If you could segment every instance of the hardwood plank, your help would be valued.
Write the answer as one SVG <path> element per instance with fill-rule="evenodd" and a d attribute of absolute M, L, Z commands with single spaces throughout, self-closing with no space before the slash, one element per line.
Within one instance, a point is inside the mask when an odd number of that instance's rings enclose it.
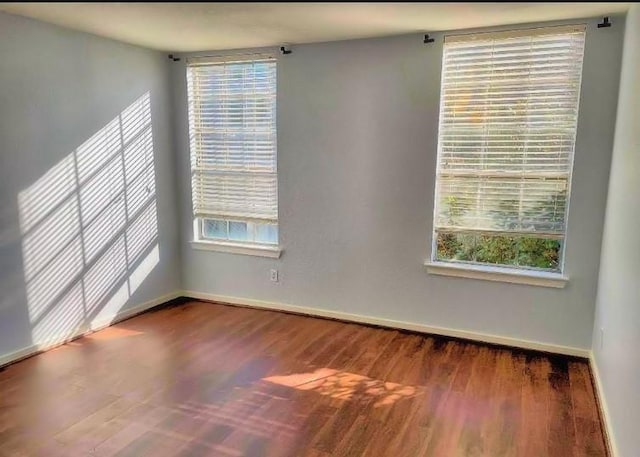
<path fill-rule="evenodd" d="M 262 310 L 191 301 L 142 314 L 92 335 L 0 370 L 0 456 L 206 456 L 445 456 L 566 457 L 607 456 L 587 361 L 415 333 Z"/>
<path fill-rule="evenodd" d="M 599 415 L 597 409 L 593 408 L 593 399 L 595 395 L 588 366 L 581 363 L 569 362 L 569 379 L 571 391 L 574 420 L 576 435 L 576 449 L 583 451 L 585 456 L 591 456 L 604 455 L 606 446 L 600 429 L 601 425 Z"/>
<path fill-rule="evenodd" d="M 549 376 L 548 400 L 550 404 L 551 415 L 549 425 L 548 451 L 550 455 L 574 455 L 574 446 L 576 442 L 576 431 L 574 423 L 573 409 L 569 383 L 568 364 L 566 360 L 560 360 L 556 359 L 552 360 L 551 369 Z"/>

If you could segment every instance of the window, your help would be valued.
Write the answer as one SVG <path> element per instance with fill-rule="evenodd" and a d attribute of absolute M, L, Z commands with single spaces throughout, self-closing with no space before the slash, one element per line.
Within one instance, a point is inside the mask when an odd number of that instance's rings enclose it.
<path fill-rule="evenodd" d="M 446 37 L 444 45 L 432 261 L 498 265 L 505 267 L 561 272 L 576 131 L 585 33 L 584 25 Z"/>
<path fill-rule="evenodd" d="M 193 209 L 196 240 L 274 245 L 278 243 L 277 167 L 276 154 L 276 62 L 272 57 L 254 57 L 250 60 L 232 58 L 222 61 L 213 61 L 209 59 L 191 59 L 187 66 Z"/>

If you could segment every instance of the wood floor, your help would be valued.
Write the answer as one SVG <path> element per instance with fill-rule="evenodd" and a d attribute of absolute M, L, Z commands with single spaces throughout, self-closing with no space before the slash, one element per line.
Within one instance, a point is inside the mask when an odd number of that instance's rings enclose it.
<path fill-rule="evenodd" d="M 9 366 L 0 372 L 0 456 L 364 456 L 545 456 L 606 456 L 588 365 L 584 361 L 527 352 L 294 315 L 198 302 L 190 302 L 149 312 L 56 349 Z"/>

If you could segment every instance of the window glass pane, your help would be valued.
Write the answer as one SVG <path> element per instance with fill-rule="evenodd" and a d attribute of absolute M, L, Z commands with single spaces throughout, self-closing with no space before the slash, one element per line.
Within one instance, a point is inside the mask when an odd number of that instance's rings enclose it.
<path fill-rule="evenodd" d="M 437 239 L 437 260 L 442 260 L 469 261 L 473 262 L 476 258 L 476 244 L 477 238 L 474 234 L 456 233 L 439 233 Z"/>
<path fill-rule="evenodd" d="M 518 245 L 517 241 L 514 237 L 504 236 L 493 236 L 479 235 L 476 240 L 476 256 L 475 261 L 481 263 L 504 265 L 517 265 L 518 252 Z"/>
<path fill-rule="evenodd" d="M 560 240 L 538 238 L 532 237 L 523 237 L 518 240 L 518 265 L 530 267 L 555 270 L 559 270 L 560 266 L 559 260 L 561 252 L 562 244 Z"/>
<path fill-rule="evenodd" d="M 229 221 L 229 239 L 239 241 L 247 241 L 247 222 L 241 222 Z"/>
<path fill-rule="evenodd" d="M 219 220 L 205 219 L 203 222 L 203 237 L 208 238 L 227 239 L 227 222 L 223 220 Z"/>
<path fill-rule="evenodd" d="M 278 226 L 274 224 L 256 224 L 255 231 L 255 241 L 259 243 L 265 243 L 276 244 L 278 241 Z"/>

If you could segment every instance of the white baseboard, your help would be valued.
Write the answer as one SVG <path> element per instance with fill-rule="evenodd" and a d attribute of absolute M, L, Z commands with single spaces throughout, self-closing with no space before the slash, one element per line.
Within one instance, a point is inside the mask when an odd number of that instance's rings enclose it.
<path fill-rule="evenodd" d="M 61 338 L 51 340 L 44 343 L 37 344 L 26 347 L 8 354 L 0 355 L 0 367 L 15 362 L 33 355 L 56 347 L 76 339 L 80 337 L 102 329 L 141 313 L 153 307 L 177 298 L 182 295 L 180 291 L 176 291 L 137 305 L 136 305 L 118 313 L 114 316 L 89 324 L 78 329 L 71 335 L 67 335 Z"/>
<path fill-rule="evenodd" d="M 592 351 L 589 358 L 590 367 L 595 383 L 595 389 L 604 429 L 606 434 L 605 439 L 609 451 L 610 457 L 615 457 L 619 456 L 612 428 L 612 424 L 606 400 L 604 395 L 604 391 L 598 367 Z"/>
<path fill-rule="evenodd" d="M 367 316 L 336 311 L 249 299 L 211 294 L 184 290 L 181 295 L 190 298 L 278 311 L 282 311 L 354 322 L 425 333 L 472 340 L 482 342 L 573 356 L 589 358 L 591 352 L 587 349 L 577 348 L 505 337 L 464 330 L 460 330 L 414 323 Z"/>

